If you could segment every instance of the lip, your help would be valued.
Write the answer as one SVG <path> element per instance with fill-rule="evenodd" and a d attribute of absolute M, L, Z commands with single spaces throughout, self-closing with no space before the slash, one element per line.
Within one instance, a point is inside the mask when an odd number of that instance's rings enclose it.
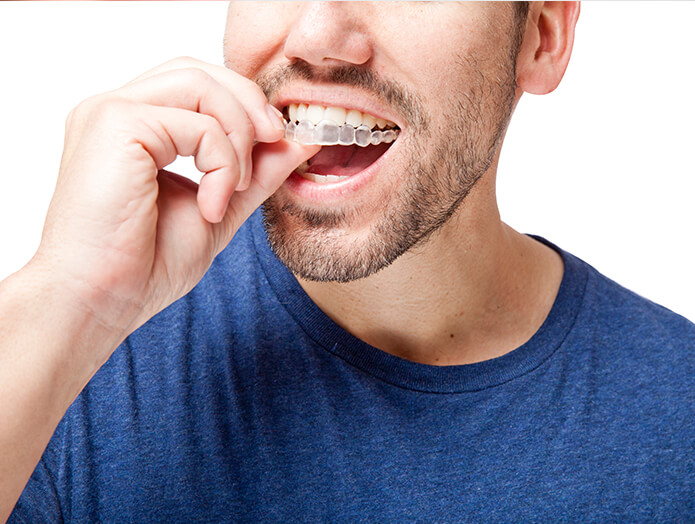
<path fill-rule="evenodd" d="M 305 179 L 295 171 L 285 181 L 283 186 L 302 200 L 315 202 L 336 203 L 357 192 L 371 181 L 391 155 L 400 148 L 400 140 L 407 128 L 402 116 L 377 100 L 368 92 L 351 87 L 332 84 L 324 85 L 297 81 L 277 91 L 270 99 L 270 103 L 280 110 L 293 103 L 315 104 L 327 107 L 340 107 L 357 110 L 395 123 L 400 129 L 399 136 L 385 153 L 365 169 L 339 182 L 321 184 Z"/>
<path fill-rule="evenodd" d="M 295 103 L 313 104 L 328 107 L 340 107 L 348 109 L 355 109 L 373 116 L 394 122 L 402 131 L 408 127 L 401 116 L 371 97 L 369 93 L 361 91 L 351 87 L 331 85 L 324 86 L 313 84 L 294 84 L 280 90 L 271 98 L 270 103 L 281 111 L 290 104 Z"/>
<path fill-rule="evenodd" d="M 368 184 L 376 177 L 382 166 L 388 159 L 394 149 L 399 150 L 400 134 L 390 147 L 374 162 L 363 170 L 342 181 L 331 183 L 318 183 L 305 179 L 295 171 L 285 180 L 283 186 L 303 200 L 316 202 L 335 203 L 355 193 Z"/>

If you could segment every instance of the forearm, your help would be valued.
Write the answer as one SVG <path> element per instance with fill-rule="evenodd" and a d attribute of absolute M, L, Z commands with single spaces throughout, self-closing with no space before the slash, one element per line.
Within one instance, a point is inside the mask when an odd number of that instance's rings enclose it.
<path fill-rule="evenodd" d="M 122 334 L 95 318 L 83 304 L 55 282 L 51 282 L 41 270 L 29 266 L 0 283 L 0 414 L 0 521 L 4 522 L 14 506 L 64 413 L 89 380 L 120 342 Z"/>
<path fill-rule="evenodd" d="M 126 335 L 193 288 L 242 223 L 283 183 L 293 169 L 321 149 L 283 140 L 284 128 L 281 117 L 268 109 L 268 100 L 258 85 L 225 68 L 184 58 L 171 61 L 117 90 L 86 99 L 67 118 L 65 145 L 55 192 L 47 213 L 41 244 L 32 263 L 0 285 L 0 518 L 9 514 L 67 408 Z M 199 185 L 163 169 L 178 156 L 194 155 L 196 166 L 205 173 Z M 50 270 L 68 277 L 52 278 Z"/>

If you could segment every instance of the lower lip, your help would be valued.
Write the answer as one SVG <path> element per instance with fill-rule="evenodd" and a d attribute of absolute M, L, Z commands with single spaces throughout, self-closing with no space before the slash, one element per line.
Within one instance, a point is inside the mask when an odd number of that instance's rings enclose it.
<path fill-rule="evenodd" d="M 330 183 L 318 183 L 304 178 L 295 171 L 290 176 L 284 183 L 285 187 L 303 199 L 317 201 L 325 201 L 338 200 L 349 194 L 356 192 L 369 183 L 372 178 L 376 175 L 383 163 L 400 140 L 397 139 L 389 149 L 367 168 L 341 181 Z"/>

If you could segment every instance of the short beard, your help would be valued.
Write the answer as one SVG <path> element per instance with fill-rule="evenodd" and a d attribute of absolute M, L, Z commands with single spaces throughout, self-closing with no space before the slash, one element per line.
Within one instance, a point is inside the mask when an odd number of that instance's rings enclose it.
<path fill-rule="evenodd" d="M 496 74 L 485 76 L 471 58 L 459 57 L 458 62 L 471 80 L 472 89 L 461 93 L 452 104 L 450 117 L 442 128 L 434 130 L 421 107 L 412 108 L 420 117 L 413 123 L 409 137 L 412 143 L 401 146 L 410 150 L 410 156 L 401 165 L 408 166 L 401 174 L 404 184 L 402 189 L 390 199 L 379 218 L 372 223 L 367 234 L 361 237 L 349 233 L 356 211 L 340 209 L 314 210 L 286 201 L 276 194 L 263 204 L 264 224 L 271 247 L 281 261 L 297 276 L 303 279 L 324 282 L 347 282 L 367 277 L 385 268 L 406 252 L 423 243 L 449 220 L 481 177 L 489 168 L 496 154 L 513 110 L 516 84 L 515 61 L 518 52 L 514 49 L 510 61 L 501 65 Z M 434 144 L 433 150 L 427 151 L 427 144 Z M 403 98 L 417 99 L 404 93 Z"/>
<path fill-rule="evenodd" d="M 433 153 L 426 155 L 423 145 L 412 144 L 408 171 L 402 174 L 407 181 L 402 191 L 392 199 L 394 205 L 387 207 L 384 213 L 371 227 L 366 239 L 355 240 L 340 232 L 352 222 L 354 211 L 306 209 L 291 202 L 282 204 L 275 194 L 263 204 L 264 224 L 271 247 L 281 261 L 296 275 L 307 280 L 326 282 L 347 282 L 367 277 L 388 266 L 406 252 L 423 243 L 449 220 L 481 177 L 488 169 L 497 150 L 513 104 L 513 94 L 511 99 L 496 106 L 507 115 L 502 118 L 492 140 L 483 143 L 479 133 L 470 131 L 470 117 L 453 117 L 455 124 L 448 129 L 454 140 L 440 139 Z M 464 103 L 458 102 L 458 114 L 465 114 Z"/>

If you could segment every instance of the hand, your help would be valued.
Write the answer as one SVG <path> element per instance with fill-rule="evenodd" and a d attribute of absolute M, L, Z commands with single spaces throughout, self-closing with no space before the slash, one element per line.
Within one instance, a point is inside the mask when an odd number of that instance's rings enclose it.
<path fill-rule="evenodd" d="M 185 58 L 166 63 L 116 90 L 87 99 L 72 111 L 67 119 L 65 146 L 55 193 L 50 205 L 40 247 L 30 265 L 41 268 L 48 277 L 57 281 L 104 324 L 128 333 L 189 290 L 200 280 L 216 255 L 226 246 L 239 227 L 299 164 L 317 152 L 319 146 L 302 146 L 282 139 L 283 131 L 279 115 L 268 115 L 268 101 L 255 83 L 225 68 Z M 179 155 L 193 155 L 197 169 L 204 173 L 200 185 L 162 169 Z"/>

